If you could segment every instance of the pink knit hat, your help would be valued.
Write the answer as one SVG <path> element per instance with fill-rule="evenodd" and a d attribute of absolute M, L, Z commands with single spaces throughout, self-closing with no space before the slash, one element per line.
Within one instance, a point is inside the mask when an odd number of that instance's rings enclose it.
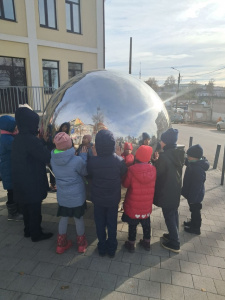
<path fill-rule="evenodd" d="M 72 141 L 69 135 L 64 132 L 60 132 L 55 136 L 54 141 L 53 141 L 56 146 L 57 149 L 60 150 L 66 150 L 71 148 L 72 146 Z"/>

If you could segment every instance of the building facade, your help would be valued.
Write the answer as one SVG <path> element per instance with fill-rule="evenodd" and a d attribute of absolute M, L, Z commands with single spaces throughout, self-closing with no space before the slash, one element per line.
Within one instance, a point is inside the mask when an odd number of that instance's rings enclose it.
<path fill-rule="evenodd" d="M 6 91 L 6 87 L 33 87 L 32 93 L 38 87 L 43 87 L 42 94 L 52 94 L 58 87 L 76 74 L 90 70 L 104 68 L 104 0 L 0 0 L 0 89 Z M 6 97 L 3 92 L 0 95 L 5 106 Z M 29 103 L 28 93 L 26 90 L 27 102 Z M 16 101 L 19 102 L 18 95 Z M 11 93 L 15 93 L 15 89 Z"/>

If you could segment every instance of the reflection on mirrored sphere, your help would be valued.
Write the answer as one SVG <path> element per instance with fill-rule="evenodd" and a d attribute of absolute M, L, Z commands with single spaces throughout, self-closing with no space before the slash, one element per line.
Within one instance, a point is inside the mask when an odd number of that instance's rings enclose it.
<path fill-rule="evenodd" d="M 169 118 L 163 103 L 157 94 L 146 84 L 142 81 L 131 76 L 105 70 L 97 70 L 77 75 L 68 81 L 55 92 L 49 101 L 43 116 L 43 128 L 45 132 L 48 129 L 50 124 L 53 131 L 53 135 L 58 131 L 63 123 L 69 122 L 70 126 L 70 135 L 73 141 L 75 147 L 81 144 L 84 135 L 91 135 L 93 143 L 98 130 L 107 129 L 113 132 L 118 145 L 122 146 L 124 142 L 131 142 L 135 151 L 141 142 L 142 138 L 142 133 L 145 132 L 150 136 L 150 145 L 155 147 L 161 135 L 169 126 Z"/>

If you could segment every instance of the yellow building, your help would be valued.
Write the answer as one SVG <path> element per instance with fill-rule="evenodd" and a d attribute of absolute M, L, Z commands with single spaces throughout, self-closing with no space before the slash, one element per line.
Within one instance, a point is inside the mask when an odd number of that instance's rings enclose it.
<path fill-rule="evenodd" d="M 76 74 L 90 70 L 104 68 L 104 0 L 0 0 L 0 112 L 4 113 L 3 107 L 10 106 L 15 110 L 19 103 L 27 102 L 38 109 L 43 109 L 43 99 L 40 100 L 41 95 L 50 95 L 61 85 Z M 42 100 L 42 104 L 36 102 Z M 30 88 L 21 88 L 22 86 Z"/>

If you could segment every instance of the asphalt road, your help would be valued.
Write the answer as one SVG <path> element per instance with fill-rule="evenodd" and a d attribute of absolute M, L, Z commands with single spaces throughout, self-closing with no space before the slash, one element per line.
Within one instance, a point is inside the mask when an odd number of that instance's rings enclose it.
<path fill-rule="evenodd" d="M 193 137 L 193 144 L 199 144 L 203 147 L 204 155 L 210 162 L 210 167 L 214 166 L 213 165 L 216 151 L 217 144 L 221 145 L 220 155 L 217 167 L 221 170 L 222 168 L 224 152 L 225 140 L 225 130 L 217 131 L 215 127 L 210 125 L 198 124 L 173 124 L 172 127 L 179 130 L 178 143 L 185 145 L 185 149 L 187 150 L 189 146 L 189 141 L 190 137 Z"/>

